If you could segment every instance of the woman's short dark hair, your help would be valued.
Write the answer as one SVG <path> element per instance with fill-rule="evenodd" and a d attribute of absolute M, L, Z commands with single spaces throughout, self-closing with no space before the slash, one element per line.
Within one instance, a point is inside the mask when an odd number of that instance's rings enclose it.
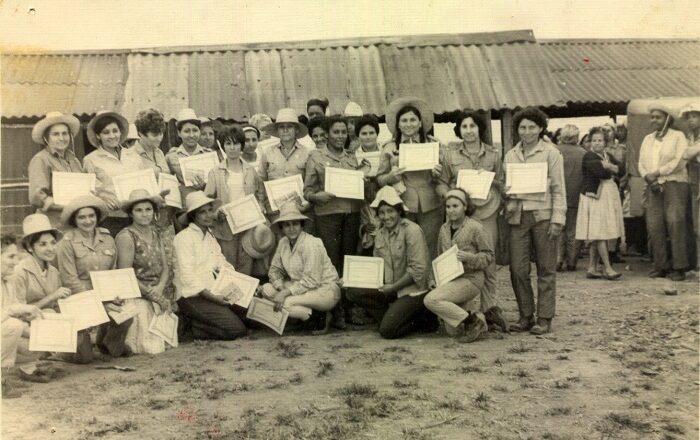
<path fill-rule="evenodd" d="M 547 128 L 548 120 L 548 116 L 542 111 L 535 107 L 527 107 L 514 114 L 513 120 L 513 126 L 516 131 L 519 127 L 520 123 L 525 119 L 532 121 L 542 129 L 540 136 L 541 138 L 545 133 Z"/>
<path fill-rule="evenodd" d="M 57 242 L 59 238 L 55 231 L 42 231 L 30 235 L 26 237 L 24 237 L 23 241 L 25 249 L 29 252 L 29 251 L 33 246 L 44 234 L 49 234 L 54 237 Z"/>
<path fill-rule="evenodd" d="M 380 201 L 377 207 L 377 212 L 381 206 L 385 205 L 390 207 L 394 209 L 399 213 L 400 217 L 405 217 L 406 213 L 403 207 L 403 203 L 397 203 L 399 204 L 392 205 L 383 200 L 381 201 Z"/>
<path fill-rule="evenodd" d="M 252 125 L 248 124 L 246 124 L 241 127 L 241 129 L 244 133 L 250 131 L 255 132 L 258 139 L 259 141 L 261 135 L 260 130 L 256 127 Z"/>
<path fill-rule="evenodd" d="M 455 121 L 454 134 L 460 139 L 462 139 L 461 130 L 461 125 L 464 120 L 468 118 L 472 119 L 478 127 L 479 131 L 479 138 L 483 143 L 487 128 L 485 120 L 475 111 L 471 110 L 466 110 L 459 113 Z"/>
<path fill-rule="evenodd" d="M 133 203 L 129 208 L 127 212 L 127 215 L 129 219 L 133 222 L 133 210 L 135 207 L 137 205 L 145 202 L 151 204 L 154 214 L 154 218 L 159 209 L 158 205 L 151 200 L 143 200 L 136 203 Z"/>
<path fill-rule="evenodd" d="M 327 118 L 325 117 L 319 117 L 308 120 L 307 125 L 309 135 L 311 135 L 314 129 L 318 127 L 325 131 L 324 125 Z"/>
<path fill-rule="evenodd" d="M 589 131 L 588 136 L 591 141 L 593 136 L 595 134 L 601 134 L 605 143 L 606 148 L 610 142 L 609 137 L 604 128 L 600 126 L 596 126 L 592 127 Z"/>
<path fill-rule="evenodd" d="M 402 116 L 407 113 L 411 112 L 415 114 L 422 123 L 422 116 L 418 108 L 412 105 L 406 105 L 400 109 L 397 113 L 396 118 L 396 123 L 395 130 L 394 141 L 398 149 L 401 139 L 401 133 L 399 127 L 399 121 Z M 419 139 L 421 143 L 427 142 L 426 131 L 425 127 L 421 125 L 421 127 L 419 130 Z"/>
<path fill-rule="evenodd" d="M 358 137 L 360 132 L 363 127 L 368 125 L 374 128 L 378 135 L 380 131 L 378 118 L 372 114 L 366 114 L 360 117 L 355 125 L 355 133 Z"/>
<path fill-rule="evenodd" d="M 473 203 L 471 198 L 469 194 L 464 189 L 460 188 L 455 188 L 450 190 L 451 191 L 460 191 L 464 194 L 466 202 L 467 202 L 466 210 L 466 214 L 469 218 L 470 217 L 475 213 L 477 208 L 475 204 Z M 455 197 L 452 197 L 460 201 L 460 204 L 462 201 Z M 450 197 L 447 197 L 446 200 L 450 198 Z"/>
<path fill-rule="evenodd" d="M 325 99 L 312 98 L 307 102 L 307 106 L 306 107 L 308 113 L 308 109 L 312 106 L 319 106 L 325 112 L 328 106 L 329 106 L 329 102 L 326 97 Z"/>
<path fill-rule="evenodd" d="M 176 128 L 178 132 L 182 130 L 183 126 L 188 123 L 194 125 L 199 129 L 201 129 L 201 121 L 197 120 L 189 119 L 191 120 L 176 121 Z"/>
<path fill-rule="evenodd" d="M 590 137 L 588 133 L 587 133 L 583 135 L 580 140 L 579 143 L 580 146 L 583 146 L 585 142 L 589 140 Z"/>
<path fill-rule="evenodd" d="M 229 140 L 234 144 L 238 144 L 245 145 L 245 136 L 242 130 L 238 126 L 232 125 L 226 125 L 216 134 L 216 138 L 222 148 L 227 140 Z"/>
<path fill-rule="evenodd" d="M 114 123 L 118 126 L 122 133 L 126 128 L 121 126 L 119 121 L 115 117 L 111 116 L 104 116 L 97 121 L 94 126 L 94 130 L 96 134 L 101 133 L 109 124 Z"/>
<path fill-rule="evenodd" d="M 100 212 L 96 207 L 92 206 L 85 206 L 77 209 L 71 214 L 67 221 L 68 225 L 74 228 L 77 228 L 76 217 L 78 212 L 83 209 L 87 208 L 91 208 L 94 212 L 97 219 L 99 222 L 99 212 Z"/>
<path fill-rule="evenodd" d="M 327 135 L 328 133 L 329 135 L 331 127 L 337 123 L 341 123 L 345 125 L 347 131 L 347 122 L 343 116 L 339 115 L 332 115 L 332 116 L 325 118 L 324 124 L 322 126 Z M 348 148 L 350 144 L 350 137 L 348 134 L 344 148 Z"/>
<path fill-rule="evenodd" d="M 165 122 L 163 114 L 155 108 L 148 108 L 150 109 L 140 111 L 137 115 L 136 119 L 134 123 L 137 129 L 138 134 L 145 135 L 149 133 L 160 134 L 164 132 Z"/>
<path fill-rule="evenodd" d="M 17 241 L 17 237 L 14 234 L 8 233 L 0 235 L 0 252 L 2 252 L 6 251 L 8 247 L 12 245 L 16 245 Z"/>

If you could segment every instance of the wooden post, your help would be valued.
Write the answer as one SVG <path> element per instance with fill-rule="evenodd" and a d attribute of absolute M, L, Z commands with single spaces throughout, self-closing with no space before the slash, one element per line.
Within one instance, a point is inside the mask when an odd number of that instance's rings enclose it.
<path fill-rule="evenodd" d="M 501 117 L 501 132 L 502 154 L 502 158 L 506 152 L 514 146 L 513 131 L 513 114 L 511 110 L 505 110 Z"/>

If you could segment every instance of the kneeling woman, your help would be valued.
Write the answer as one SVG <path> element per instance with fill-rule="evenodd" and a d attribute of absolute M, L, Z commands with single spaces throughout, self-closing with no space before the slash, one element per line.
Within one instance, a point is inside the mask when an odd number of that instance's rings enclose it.
<path fill-rule="evenodd" d="M 209 289 L 215 280 L 215 274 L 224 266 L 232 267 L 226 260 L 217 241 L 210 232 L 219 202 L 206 196 L 201 190 L 187 194 L 185 201 L 186 213 L 180 216 L 179 221 L 188 226 L 176 235 L 173 246 L 175 261 L 175 284 L 178 298 L 177 303 L 180 310 L 181 320 L 187 321 L 183 327 L 186 330 L 190 323 L 192 335 L 195 339 L 210 339 L 231 340 L 246 334 L 246 327 L 223 297 L 213 294 Z"/>
<path fill-rule="evenodd" d="M 382 337 L 389 339 L 399 338 L 414 330 L 434 330 L 436 322 L 434 316 L 424 307 L 423 300 L 427 291 L 428 279 L 429 255 L 423 232 L 419 226 L 404 217 L 408 210 L 392 186 L 386 186 L 379 190 L 375 199 L 369 207 L 376 208 L 381 227 L 376 231 L 373 256 L 384 259 L 384 285 L 377 290 L 350 288 L 347 292 L 348 300 L 366 309 L 380 324 L 379 331 Z"/>
<path fill-rule="evenodd" d="M 280 216 L 274 223 L 279 224 L 284 237 L 280 240 L 271 264 L 269 272 L 270 283 L 263 286 L 262 291 L 263 295 L 276 303 L 275 310 L 286 309 L 291 317 L 305 321 L 309 319 L 313 310 L 328 312 L 340 301 L 339 278 L 321 240 L 303 231 L 303 222 L 309 219 L 300 213 L 296 203 L 288 202 L 281 209 Z M 324 331 L 327 331 L 330 321 L 327 317 Z"/>
<path fill-rule="evenodd" d="M 470 301 L 479 295 L 484 286 L 485 272 L 495 257 L 488 233 L 479 221 L 470 218 L 476 209 L 467 193 L 461 189 L 452 189 L 446 193 L 445 206 L 447 220 L 440 229 L 438 239 L 438 255 L 456 245 L 458 249 L 457 258 L 463 263 L 464 275 L 435 288 L 432 279 L 430 283 L 433 289 L 424 299 L 425 306 L 443 320 L 448 334 L 460 337 L 462 342 L 473 342 L 488 328 L 483 314 L 464 310 L 464 308 Z"/>

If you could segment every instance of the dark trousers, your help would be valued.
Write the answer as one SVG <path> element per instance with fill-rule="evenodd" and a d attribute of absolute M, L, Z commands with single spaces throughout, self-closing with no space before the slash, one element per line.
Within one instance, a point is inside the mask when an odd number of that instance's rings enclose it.
<path fill-rule="evenodd" d="M 355 255 L 357 251 L 359 236 L 360 216 L 359 212 L 347 214 L 333 214 L 320 216 L 316 216 L 316 231 L 318 236 L 322 241 L 329 257 L 333 265 L 336 269 L 342 278 L 343 260 L 344 255 Z"/>
<path fill-rule="evenodd" d="M 669 181 L 662 184 L 663 192 L 655 193 L 647 189 L 646 219 L 648 232 L 651 242 L 654 269 L 661 271 L 673 270 L 684 271 L 688 268 L 687 234 L 688 230 L 686 219 L 686 206 L 688 202 L 688 184 L 684 182 Z M 668 255 L 667 238 L 671 241 L 671 262 Z"/>
<path fill-rule="evenodd" d="M 238 337 L 245 335 L 247 330 L 241 319 L 230 307 L 215 303 L 199 296 L 192 296 L 194 297 L 181 298 L 177 301 L 181 315 L 190 322 L 191 326 L 192 336 L 197 339 L 235 340 Z"/>
<path fill-rule="evenodd" d="M 351 288 L 346 291 L 346 296 L 349 301 L 362 307 L 380 324 L 379 332 L 382 337 L 388 339 L 394 339 L 399 338 L 413 331 L 430 331 L 436 329 L 437 319 L 423 304 L 425 294 L 413 297 L 405 296 L 392 301 L 374 289 L 363 289 Z"/>
<path fill-rule="evenodd" d="M 534 315 L 535 309 L 534 295 L 530 279 L 530 264 L 531 248 L 534 247 L 534 256 L 537 269 L 537 288 L 538 292 L 537 309 L 537 317 L 547 319 L 552 319 L 555 313 L 556 279 L 557 241 L 549 239 L 547 234 L 550 224 L 549 220 L 536 221 L 532 212 L 522 211 L 520 225 L 510 225 L 510 269 L 511 281 L 518 305 L 521 318 L 528 318 Z"/>
<path fill-rule="evenodd" d="M 578 210 L 577 208 L 568 207 L 566 214 L 566 222 L 559 238 L 558 249 L 558 263 L 565 264 L 569 267 L 576 267 L 581 241 L 575 239 L 577 214 Z"/>

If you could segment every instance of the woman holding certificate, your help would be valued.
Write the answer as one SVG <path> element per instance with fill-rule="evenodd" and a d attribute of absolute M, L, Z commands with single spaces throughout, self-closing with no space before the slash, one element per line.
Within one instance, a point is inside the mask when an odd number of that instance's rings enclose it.
<path fill-rule="evenodd" d="M 499 233 L 498 228 L 498 215 L 501 208 L 505 178 L 505 174 L 499 151 L 483 141 L 487 131 L 484 119 L 473 111 L 460 112 L 456 120 L 454 129 L 455 133 L 462 141 L 449 144 L 446 150 L 445 161 L 440 180 L 439 193 L 444 194 L 450 190 L 458 187 L 459 173 L 463 170 L 477 170 L 487 171 L 481 175 L 491 174 L 492 178 L 486 198 L 478 199 L 472 196 L 470 201 L 474 211 L 469 217 L 480 222 L 484 227 L 490 238 L 492 249 L 497 249 Z M 497 324 L 503 331 L 508 332 L 508 326 L 496 299 L 496 262 L 494 258 L 485 270 L 483 287 L 480 296 L 481 310 L 485 315 L 488 322 Z"/>
<path fill-rule="evenodd" d="M 427 134 L 433 126 L 434 115 L 426 102 L 417 98 L 407 97 L 398 99 L 389 104 L 386 111 L 386 123 L 393 136 L 393 140 L 384 145 L 377 174 L 377 180 L 380 186 L 393 186 L 408 208 L 408 218 L 417 223 L 423 230 L 428 244 L 431 258 L 436 258 L 437 240 L 438 232 L 443 222 L 442 199 L 436 190 L 442 169 L 439 146 L 437 152 L 429 158 L 430 164 L 422 166 L 420 170 L 408 171 L 399 165 L 401 153 L 400 148 L 410 149 L 412 144 L 421 144 L 437 142 L 438 141 Z M 421 158 L 411 158 L 412 163 Z"/>
<path fill-rule="evenodd" d="M 105 203 L 110 212 L 101 224 L 114 236 L 130 222 L 120 208 L 113 181 L 115 176 L 132 171 L 126 162 L 122 160 L 122 145 L 128 134 L 128 122 L 123 116 L 115 112 L 101 111 L 89 123 L 87 129 L 87 137 L 91 144 L 98 149 L 84 157 L 84 167 L 86 172 L 97 174 L 97 194 Z"/>
<path fill-rule="evenodd" d="M 445 207 L 447 222 L 441 226 L 438 241 L 438 253 L 443 253 L 456 245 L 457 249 L 456 259 L 462 264 L 464 271 L 463 275 L 436 287 L 434 280 L 429 283 L 433 290 L 426 295 L 424 301 L 427 308 L 443 320 L 448 334 L 459 337 L 462 342 L 474 342 L 488 328 L 484 314 L 464 310 L 468 303 L 482 292 L 487 270 L 494 260 L 494 253 L 488 232 L 479 221 L 472 218 L 476 208 L 468 194 L 461 188 L 448 190 L 445 196 Z M 440 274 L 434 274 L 438 279 Z"/>
<path fill-rule="evenodd" d="M 407 208 L 392 186 L 386 186 L 379 190 L 375 199 L 370 206 L 376 210 L 381 226 L 376 232 L 373 256 L 384 259 L 384 285 L 376 289 L 348 288 L 347 293 L 347 300 L 364 308 L 380 324 L 379 331 L 382 337 L 389 339 L 399 338 L 415 330 L 432 331 L 435 327 L 435 316 L 426 309 L 423 302 L 428 285 L 429 257 L 424 235 L 420 227 L 404 217 L 407 212 Z"/>
<path fill-rule="evenodd" d="M 371 255 L 374 243 L 374 235 L 375 231 L 380 225 L 373 210 L 368 205 L 373 201 L 379 188 L 376 177 L 377 170 L 381 154 L 381 150 L 377 142 L 377 138 L 379 133 L 379 124 L 375 115 L 364 115 L 356 122 L 355 126 L 356 138 L 359 139 L 359 148 L 355 149 L 355 154 L 359 162 L 366 158 L 370 163 L 369 179 L 365 184 L 365 199 L 360 212 L 360 237 L 361 241 L 360 246 L 362 255 Z"/>
<path fill-rule="evenodd" d="M 133 322 L 126 335 L 125 343 L 133 353 L 157 354 L 165 350 L 164 339 L 149 332 L 149 326 L 156 313 L 171 312 L 171 292 L 167 292 L 170 269 L 162 241 L 154 223 L 155 214 L 163 201 L 159 196 L 151 196 L 145 189 L 133 191 L 122 207 L 132 221 L 131 225 L 123 229 L 115 238 L 118 251 L 117 269 L 133 267 L 143 298 L 126 299 L 122 309 L 134 313 Z"/>
<path fill-rule="evenodd" d="M 60 223 L 59 219 L 62 207 L 54 202 L 52 176 L 53 172 L 76 173 L 83 173 L 83 167 L 71 147 L 80 127 L 80 122 L 76 117 L 58 112 L 49 112 L 45 117 L 35 124 L 32 130 L 32 139 L 35 143 L 46 146 L 33 156 L 28 166 L 29 194 L 29 203 L 48 216 L 51 223 L 54 227 L 59 227 Z"/>
<path fill-rule="evenodd" d="M 61 215 L 61 221 L 67 231 L 63 239 L 59 242 L 57 252 L 57 262 L 63 284 L 74 294 L 94 289 L 89 272 L 115 269 L 117 261 L 117 248 L 114 240 L 107 229 L 97 226 L 107 215 L 108 209 L 100 198 L 90 195 L 75 198 L 67 204 Z M 126 351 L 124 340 L 132 320 L 127 320 L 119 324 L 111 321 L 99 327 L 97 345 L 103 351 L 115 357 L 123 355 Z M 79 353 L 74 362 L 89 362 L 93 352 L 84 347 L 81 353 L 82 342 L 89 346 L 90 336 L 81 332 L 79 336 Z M 109 312 L 121 313 L 121 303 L 112 302 L 104 304 Z M 82 340 L 86 335 L 88 343 Z"/>
<path fill-rule="evenodd" d="M 223 147 L 226 157 L 219 165 L 210 171 L 204 193 L 209 197 L 218 199 L 224 205 L 242 198 L 253 193 L 262 209 L 265 198 L 265 191 L 261 180 L 254 167 L 243 160 L 241 156 L 243 146 L 246 141 L 244 132 L 236 126 L 226 126 L 217 134 L 217 142 Z M 210 230 L 212 234 L 216 238 L 227 261 L 233 265 L 238 272 L 251 276 L 253 268 L 253 258 L 244 251 L 242 244 L 242 238 L 247 231 L 233 235 L 224 211 L 219 211 L 216 219 Z"/>
<path fill-rule="evenodd" d="M 182 185 L 181 190 L 182 198 L 186 197 L 186 193 L 195 190 L 199 190 L 203 189 L 206 183 L 206 176 L 195 173 L 191 176 L 194 184 L 190 187 L 184 187 L 185 181 L 180 164 L 180 159 L 211 152 L 199 144 L 201 124 L 201 120 L 196 115 L 193 109 L 183 109 L 178 113 L 176 125 L 179 137 L 182 141 L 181 145 L 170 150 L 165 157 L 170 169 L 171 173 L 176 175 Z"/>

